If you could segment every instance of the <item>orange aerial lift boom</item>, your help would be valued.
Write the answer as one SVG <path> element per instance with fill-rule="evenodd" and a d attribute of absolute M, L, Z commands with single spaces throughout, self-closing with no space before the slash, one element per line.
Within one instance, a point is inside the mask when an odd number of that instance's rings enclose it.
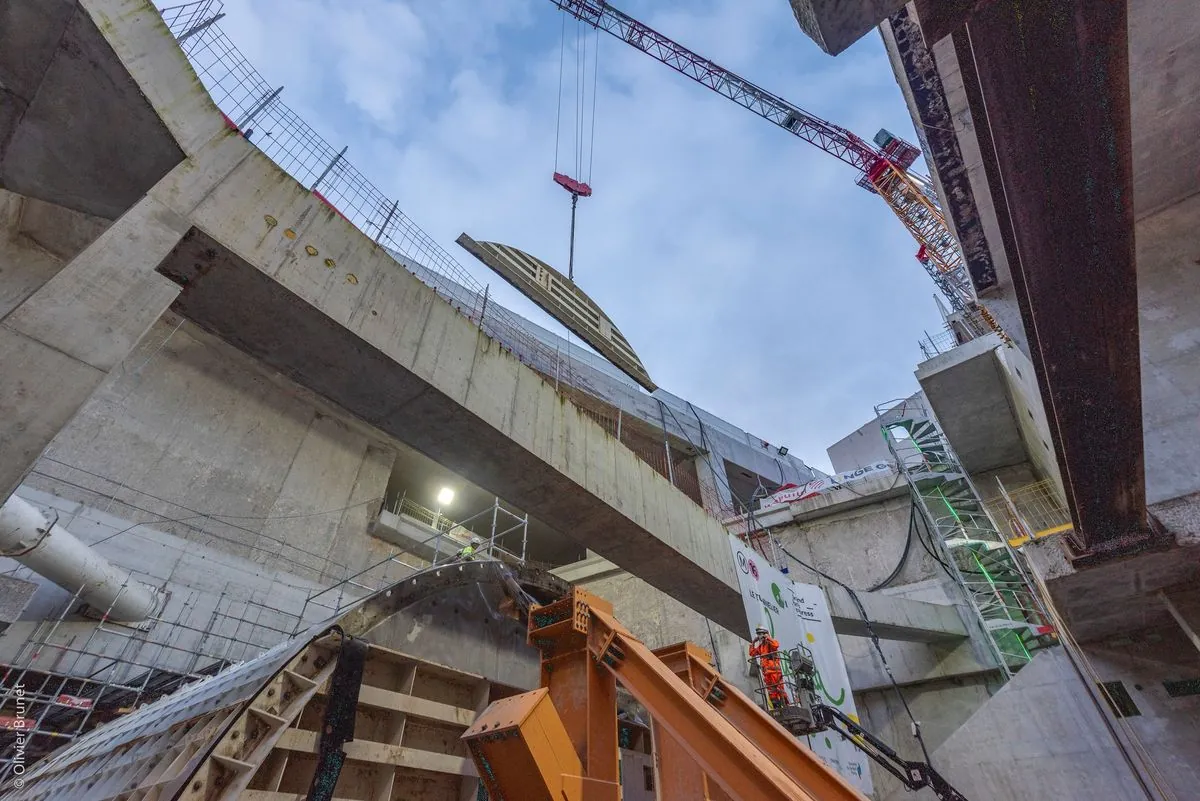
<path fill-rule="evenodd" d="M 680 669 L 678 652 L 656 655 L 613 618 L 611 603 L 576 588 L 570 595 L 549 605 L 533 607 L 529 614 L 528 641 L 541 650 L 541 689 L 492 703 L 463 736 L 491 801 L 617 801 L 620 797 L 619 756 L 617 733 L 617 684 L 623 687 L 646 708 L 654 721 L 660 797 L 666 799 L 703 798 L 713 801 L 866 801 L 865 797 L 735 689 L 723 684 L 717 691 L 728 699 L 737 694 L 731 717 L 713 705 L 712 685 L 702 692 L 679 677 L 668 662 Z M 681 646 L 684 659 L 704 660 L 696 646 Z"/>

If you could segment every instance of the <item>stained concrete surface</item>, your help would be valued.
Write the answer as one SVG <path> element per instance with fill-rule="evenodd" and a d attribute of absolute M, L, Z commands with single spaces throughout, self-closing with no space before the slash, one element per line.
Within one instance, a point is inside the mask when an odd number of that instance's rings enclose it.
<path fill-rule="evenodd" d="M 1143 421 L 1145 435 L 1147 500 L 1151 505 L 1200 492 L 1200 419 L 1197 415 L 1197 401 L 1200 393 L 1200 258 L 1200 193 L 1137 223 L 1139 313 L 1141 334 Z M 1183 530 L 1176 529 L 1175 533 L 1200 537 L 1200 509 Z"/>
<path fill-rule="evenodd" d="M 403 611 L 369 633 L 368 640 L 402 652 L 419 656 L 424 660 L 453 667 L 523 691 L 540 686 L 540 653 L 526 642 L 526 627 L 502 609 L 506 599 L 504 592 L 496 586 L 472 585 L 426 599 Z"/>
<path fill-rule="evenodd" d="M 929 681 L 920 685 L 903 688 L 904 700 L 920 726 L 927 747 L 933 751 L 940 746 L 1002 687 L 996 674 Z M 855 704 L 861 721 L 865 727 L 893 748 L 904 758 L 923 761 L 924 757 L 911 728 L 911 721 L 895 691 L 889 687 L 865 692 L 855 691 Z M 877 799 L 901 798 L 907 801 L 925 797 L 904 789 L 898 780 L 879 767 L 873 766 L 872 779 Z M 967 794 L 971 801 L 989 801 Z M 935 760 L 935 765 L 940 771 L 942 763 Z"/>
<path fill-rule="evenodd" d="M 874 503 L 842 511 L 836 506 L 820 517 L 777 528 L 775 532 L 783 546 L 810 565 L 858 590 L 865 590 L 884 581 L 904 556 L 904 565 L 891 584 L 902 585 L 939 576 L 937 564 L 914 537 L 905 557 L 912 505 L 904 479 L 898 475 L 890 478 L 898 479 L 904 490 L 903 496 L 888 498 L 878 496 Z M 792 573 L 795 580 L 806 581 L 814 578 L 801 567 L 793 564 Z M 797 507 L 808 504 L 802 501 Z"/>
<path fill-rule="evenodd" d="M 1166 625 L 1170 622 L 1170 614 L 1157 596 L 1158 591 L 1198 585 L 1200 581 L 1200 546 L 1178 547 L 1097 565 L 1076 571 L 1067 560 L 1059 542 L 1051 538 L 1026 545 L 1022 550 L 1034 571 L 1044 578 L 1056 607 L 1079 642 L 1092 642 L 1118 635 Z"/>
<path fill-rule="evenodd" d="M 277 562 L 268 564 L 239 557 L 214 542 L 204 547 L 151 526 L 136 526 L 128 519 L 42 491 L 23 487 L 20 493 L 113 562 L 133 572 L 135 578 L 163 589 L 167 605 L 156 614 L 161 619 L 145 636 L 139 656 L 126 651 L 124 635 L 92 634 L 97 623 L 70 614 L 54 633 L 54 643 L 85 643 L 91 652 L 113 656 L 122 653 L 139 663 L 152 658 L 156 667 L 168 670 L 192 670 L 195 651 L 236 660 L 253 656 L 287 638 L 303 620 L 310 624 L 325 619 L 339 603 L 347 603 L 355 596 L 321 592 L 326 585 L 283 570 Z M 538 686 L 538 653 L 525 643 L 524 626 L 501 609 L 505 594 L 498 588 L 473 585 L 431 597 L 404 611 L 369 634 L 369 641 L 513 687 L 528 689 Z M 72 596 L 32 573 L 27 577 L 35 592 L 20 618 L 0 639 L 0 663 L 11 664 L 40 619 L 55 618 Z M 39 664 L 83 676 L 101 667 L 107 660 L 48 647 Z M 398 563 L 369 577 L 376 586 L 411 575 L 411 570 Z M 9 560 L 0 558 L 0 569 L 29 573 Z M 208 665 L 213 656 L 200 656 L 198 667 Z M 383 556 L 392 551 L 382 543 L 377 545 Z M 145 666 L 132 665 L 135 674 Z"/>
<path fill-rule="evenodd" d="M 236 660 L 250 654 L 254 646 L 272 647 L 298 624 L 306 597 L 319 588 L 315 583 L 281 569 L 279 564 L 256 563 L 218 548 L 202 547 L 152 526 L 138 526 L 126 517 L 26 486 L 19 493 L 111 561 L 133 572 L 134 578 L 163 590 L 167 605 L 156 613 L 161 621 L 144 634 L 145 646 L 141 661 L 153 657 L 156 666 L 170 670 L 192 669 L 195 650 L 203 650 L 212 656 L 200 658 L 197 666 L 203 667 L 222 654 Z M 0 637 L 0 662 L 11 664 L 41 619 L 57 619 L 63 607 L 71 605 L 71 595 L 6 558 L 2 570 L 16 569 L 39 588 L 19 621 Z M 109 660 L 45 647 L 37 664 L 43 668 L 51 666 L 85 675 L 100 668 Z M 97 622 L 71 615 L 53 633 L 53 642 L 85 644 Z M 128 636 L 120 631 L 113 634 L 97 634 L 87 647 L 90 652 L 114 657 L 127 647 Z M 248 622 L 214 617 L 217 612 L 248 618 Z M 312 617 L 323 618 L 322 610 L 313 607 L 308 610 Z M 134 664 L 133 673 L 144 669 Z"/>
<path fill-rule="evenodd" d="M 272 563 L 302 575 L 338 580 L 384 557 L 383 543 L 365 535 L 382 502 L 395 451 L 363 426 L 346 422 L 318 399 L 280 378 L 273 379 L 243 354 L 174 317 L 159 323 L 52 442 L 29 476 L 29 484 L 81 501 L 105 505 L 194 542 L 209 545 L 261 564 Z"/>
<path fill-rule="evenodd" d="M 1163 3 L 1156 0 L 1129 0 L 1129 35 L 1135 210 L 1139 216 L 1151 214 L 1196 192 L 1200 187 L 1200 176 L 1195 169 L 1180 169 L 1178 165 L 1194 165 L 1200 161 L 1200 106 L 1195 101 L 1200 85 L 1200 17 L 1189 3 Z"/>
<path fill-rule="evenodd" d="M 961 792 L 973 801 L 1020 801 L 1031 798 L 1049 798 L 1073 801 L 1145 801 L 1146 797 L 1106 727 L 1102 714 L 1089 696 L 1061 648 L 1041 652 L 932 753 L 934 766 Z M 884 797 L 889 801 L 935 798 L 927 790 L 916 796 L 899 789 Z"/>
<path fill-rule="evenodd" d="M 86 12 L 75 3 L 61 0 L 8 0 L 0 9 L 0 82 L 4 113 L 0 114 L 0 183 L 4 188 L 90 214 L 115 220 L 185 157 L 181 150 Z"/>

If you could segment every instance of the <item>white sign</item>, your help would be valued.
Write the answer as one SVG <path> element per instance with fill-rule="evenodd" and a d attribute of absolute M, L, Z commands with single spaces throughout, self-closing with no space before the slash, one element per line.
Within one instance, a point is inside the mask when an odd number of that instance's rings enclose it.
<path fill-rule="evenodd" d="M 891 463 L 880 462 L 852 471 L 844 472 L 828 478 L 816 479 L 802 486 L 783 489 L 762 500 L 760 507 L 760 511 L 813 497 L 832 490 L 869 478 L 881 477 L 892 472 Z"/>
<path fill-rule="evenodd" d="M 784 652 L 802 644 L 812 652 L 816 666 L 817 693 L 823 703 L 835 707 L 855 722 L 858 718 L 845 666 L 824 592 L 817 586 L 795 583 L 769 564 L 762 556 L 736 538 L 730 538 L 750 630 L 759 625 L 765 626 Z M 814 753 L 862 793 L 870 794 L 873 790 L 867 758 L 858 748 L 834 732 L 828 731 L 806 737 L 807 744 Z"/>

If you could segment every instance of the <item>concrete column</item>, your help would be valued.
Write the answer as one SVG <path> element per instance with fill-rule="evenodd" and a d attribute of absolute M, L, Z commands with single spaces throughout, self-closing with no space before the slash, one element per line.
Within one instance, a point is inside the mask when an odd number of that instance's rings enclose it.
<path fill-rule="evenodd" d="M 0 498 L 8 498 L 43 450 L 107 376 L 121 362 L 179 294 L 180 286 L 154 271 L 190 227 L 185 215 L 248 154 L 251 147 L 240 138 L 223 131 L 196 155 L 180 164 L 109 228 L 50 279 L 0 320 Z"/>

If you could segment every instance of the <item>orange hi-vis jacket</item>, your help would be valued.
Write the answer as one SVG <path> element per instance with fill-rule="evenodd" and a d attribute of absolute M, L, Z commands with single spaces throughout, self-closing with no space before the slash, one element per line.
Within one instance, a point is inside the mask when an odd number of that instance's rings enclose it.
<path fill-rule="evenodd" d="M 778 641 L 768 636 L 752 642 L 749 652 L 751 657 L 757 659 L 764 674 L 769 672 L 777 674 L 780 670 L 780 663 L 778 655 L 779 647 Z"/>

